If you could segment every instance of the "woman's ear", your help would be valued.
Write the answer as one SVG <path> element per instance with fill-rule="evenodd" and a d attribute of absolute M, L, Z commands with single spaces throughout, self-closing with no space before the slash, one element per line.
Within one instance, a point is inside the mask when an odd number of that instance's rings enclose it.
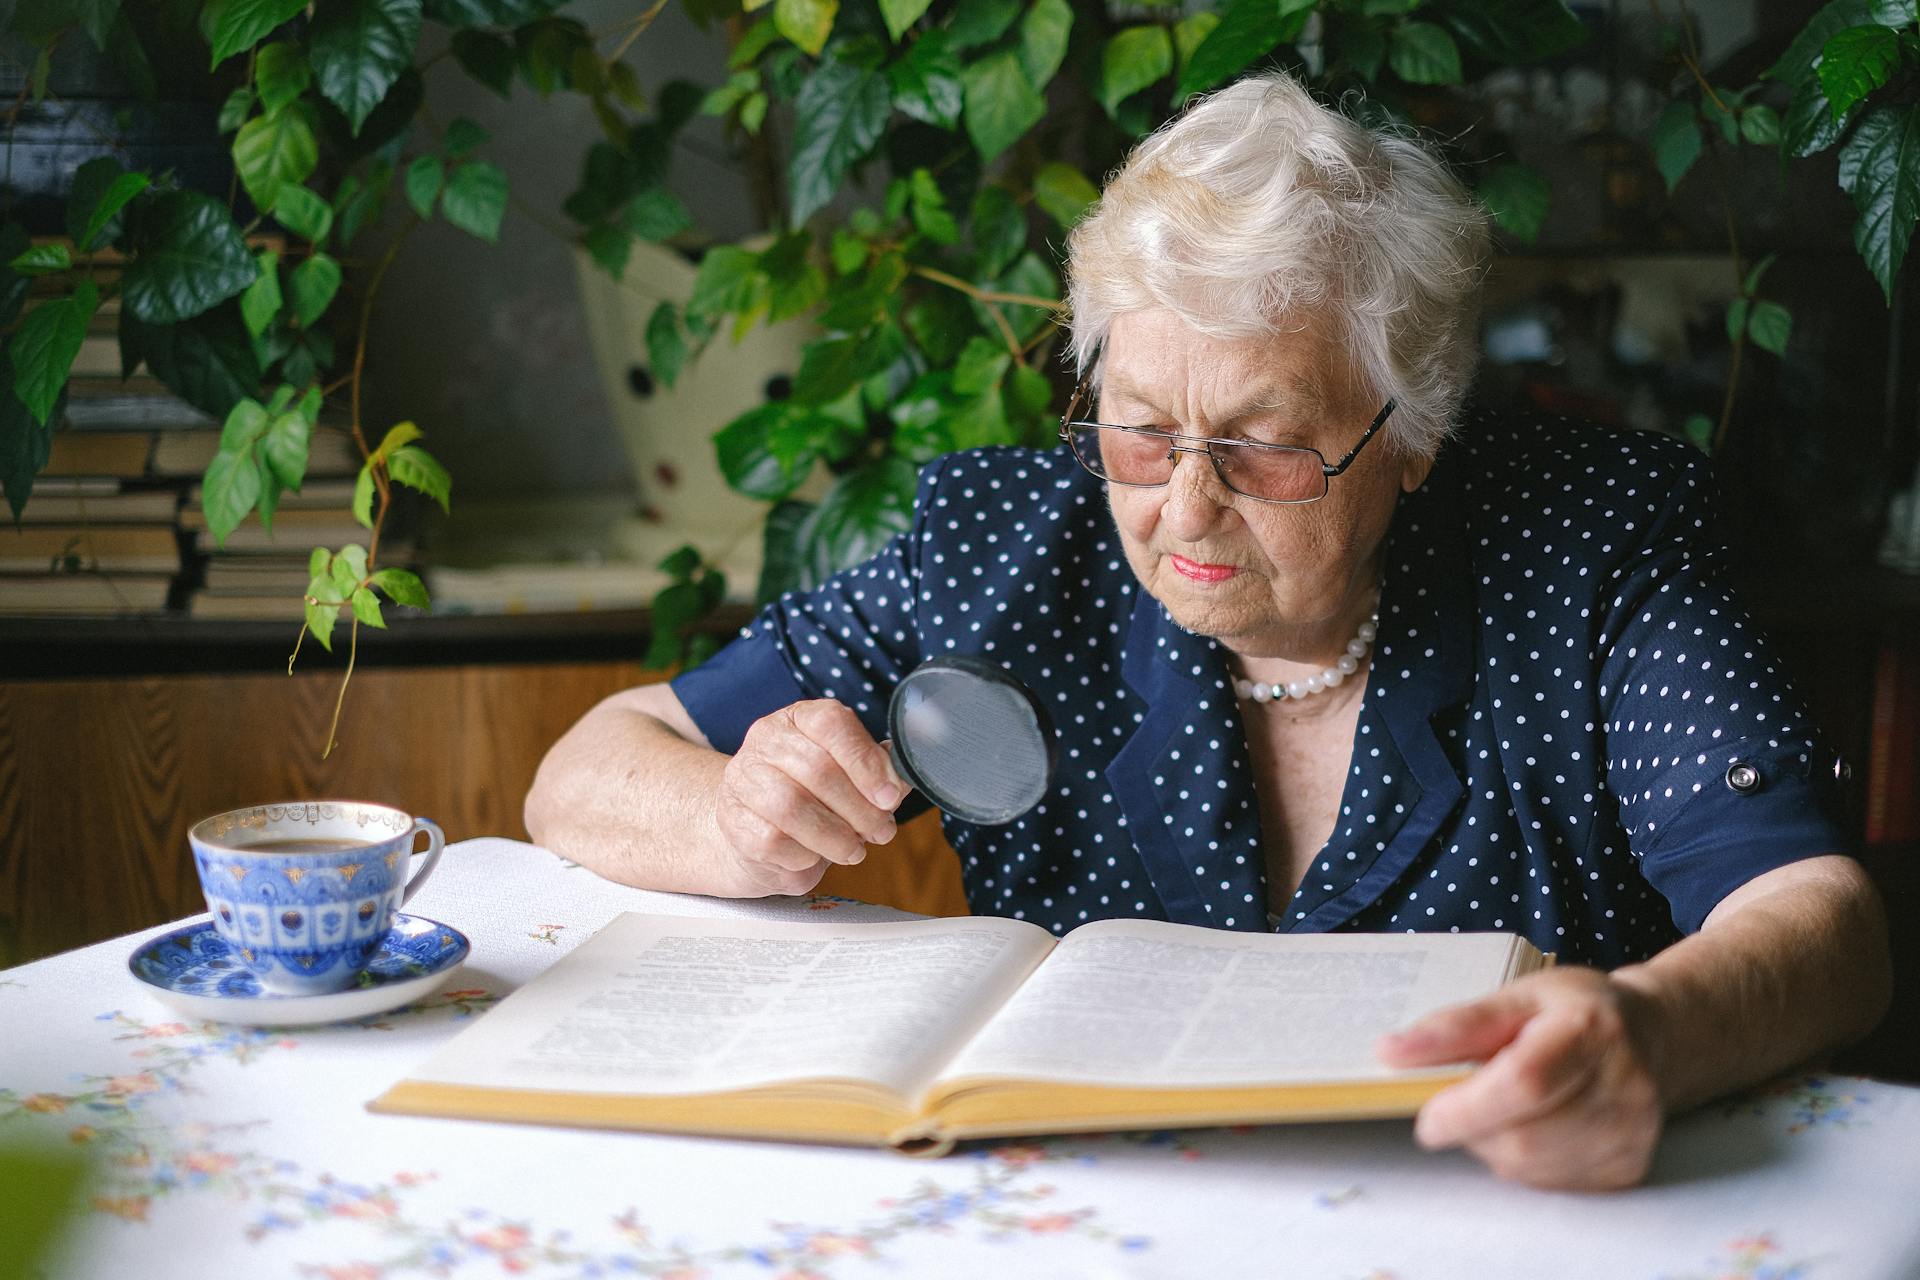
<path fill-rule="evenodd" d="M 1434 458 L 1409 453 L 1403 458 L 1400 482 L 1404 492 L 1410 493 L 1419 488 L 1424 482 L 1431 470 Z"/>

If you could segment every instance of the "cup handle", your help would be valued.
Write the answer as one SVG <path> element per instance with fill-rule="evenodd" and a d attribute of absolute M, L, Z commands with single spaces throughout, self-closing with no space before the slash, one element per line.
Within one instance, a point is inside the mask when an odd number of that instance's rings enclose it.
<path fill-rule="evenodd" d="M 424 832 L 429 838 L 429 844 L 425 851 L 426 861 L 407 881 L 400 901 L 402 906 L 411 899 L 435 868 L 443 850 L 445 842 L 444 833 L 437 824 L 427 818 L 415 818 L 408 836 L 409 854 L 420 852 L 412 848 L 416 836 Z"/>

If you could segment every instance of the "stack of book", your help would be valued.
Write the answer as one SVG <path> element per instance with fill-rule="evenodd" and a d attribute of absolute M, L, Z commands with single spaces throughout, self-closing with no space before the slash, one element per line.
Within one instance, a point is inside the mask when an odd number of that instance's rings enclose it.
<path fill-rule="evenodd" d="M 153 613 L 184 607 L 197 616 L 299 616 L 310 547 L 366 540 L 349 513 L 352 482 L 361 460 L 348 432 L 325 420 L 313 436 L 304 493 L 284 496 L 272 539 L 252 515 L 206 567 L 208 583 L 199 586 L 204 555 L 213 548 L 198 501 L 197 483 L 219 448 L 221 422 L 174 393 L 141 365 L 123 379 L 119 341 L 120 297 L 108 296 L 93 316 L 70 375 L 63 417 L 52 436 L 50 455 L 15 530 L 0 521 L 0 616 Z M 67 294 L 73 281 L 58 275 L 35 278 L 29 306 Z M 116 266 L 109 254 L 89 267 L 96 281 L 111 276 Z M 195 603 L 203 592 L 236 602 L 204 610 Z"/>
<path fill-rule="evenodd" d="M 208 527 L 199 485 L 194 485 L 180 516 L 181 529 L 195 540 L 197 553 L 205 557 L 204 577 L 185 602 L 188 616 L 204 619 L 298 621 L 303 615 L 303 594 L 308 583 L 309 553 L 317 546 L 334 550 L 352 542 L 366 547 L 370 533 L 353 519 L 350 508 L 355 470 L 318 455 L 322 435 L 317 433 L 308 478 L 299 494 L 283 494 L 269 533 L 256 516 L 248 519 L 219 545 Z M 415 551 L 411 540 L 395 532 L 391 519 L 381 540 L 379 560 L 385 567 L 410 565 Z"/>

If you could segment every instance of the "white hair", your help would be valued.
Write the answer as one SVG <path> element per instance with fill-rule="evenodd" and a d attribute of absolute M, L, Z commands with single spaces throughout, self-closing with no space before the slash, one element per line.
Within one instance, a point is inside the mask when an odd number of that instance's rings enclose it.
<path fill-rule="evenodd" d="M 1099 205 L 1069 233 L 1070 353 L 1082 375 L 1094 361 L 1117 313 L 1166 307 L 1202 333 L 1228 339 L 1270 335 L 1296 328 L 1310 310 L 1334 322 L 1326 332 L 1349 351 L 1350 373 L 1381 398 L 1399 401 L 1386 430 L 1401 448 L 1430 458 L 1449 433 L 1476 367 L 1479 291 L 1489 253 L 1488 217 L 1442 161 L 1415 138 L 1365 126 L 1315 101 L 1306 89 L 1282 72 L 1250 76 L 1204 98 L 1140 143 L 1108 182 Z"/>

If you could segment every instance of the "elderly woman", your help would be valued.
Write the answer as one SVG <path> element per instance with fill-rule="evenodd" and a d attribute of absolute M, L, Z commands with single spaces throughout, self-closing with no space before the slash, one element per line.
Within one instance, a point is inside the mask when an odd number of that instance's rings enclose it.
<path fill-rule="evenodd" d="M 1511 930 L 1560 955 L 1560 966 L 1387 1038 L 1378 1051 L 1393 1064 L 1483 1063 L 1419 1114 L 1420 1143 L 1469 1148 L 1499 1174 L 1539 1185 L 1611 1188 L 1643 1177 L 1665 1115 L 1857 1039 L 1882 1016 L 1890 983 L 1882 908 L 1830 814 L 1834 768 L 1762 640 L 1715 571 L 1705 465 L 1683 445 L 1553 420 L 1514 423 L 1461 408 L 1475 361 L 1477 295 L 1489 248 L 1484 216 L 1444 166 L 1411 140 L 1364 129 L 1279 76 L 1247 79 L 1208 98 L 1141 144 L 1070 239 L 1072 350 L 1083 376 L 1052 452 L 995 448 L 945 457 L 922 472 L 913 526 L 868 563 L 774 604 L 717 658 L 671 682 L 613 696 L 582 719 L 545 759 L 525 811 L 534 838 L 607 876 L 650 887 L 724 895 L 798 893 L 890 838 L 907 791 L 880 745 L 889 690 L 922 659 L 957 652 L 1003 664 L 1042 697 L 1060 734 L 1060 769 L 1044 802 L 1005 827 L 946 822 L 973 910 L 1031 919 L 1057 932 L 1100 917 L 1146 917 L 1243 930 Z"/>

